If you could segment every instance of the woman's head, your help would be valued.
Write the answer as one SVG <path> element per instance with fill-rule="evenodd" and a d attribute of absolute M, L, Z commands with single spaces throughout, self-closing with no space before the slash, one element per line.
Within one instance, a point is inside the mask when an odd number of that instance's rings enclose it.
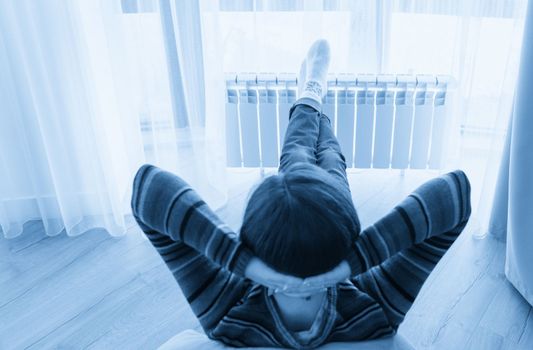
<path fill-rule="evenodd" d="M 304 277 L 319 274 L 330 270 L 339 264 L 347 255 L 360 230 L 360 224 L 349 191 L 335 178 L 318 166 L 306 163 L 296 163 L 284 172 L 266 178 L 251 195 L 246 208 L 240 234 L 242 242 L 248 247 L 262 260 L 279 272 Z"/>

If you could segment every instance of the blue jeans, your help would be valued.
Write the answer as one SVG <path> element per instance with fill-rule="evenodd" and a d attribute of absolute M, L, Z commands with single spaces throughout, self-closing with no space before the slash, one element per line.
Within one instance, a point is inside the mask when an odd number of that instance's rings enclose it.
<path fill-rule="evenodd" d="M 324 169 L 343 184 L 345 184 L 349 192 L 349 186 L 346 173 L 346 161 L 336 137 L 333 132 L 330 120 L 326 115 L 322 113 L 320 104 L 313 100 L 308 98 L 302 98 L 297 100 L 290 110 L 289 115 L 289 121 L 280 158 L 279 172 L 282 172 L 292 164 L 299 162 L 307 162 L 318 166 Z"/>

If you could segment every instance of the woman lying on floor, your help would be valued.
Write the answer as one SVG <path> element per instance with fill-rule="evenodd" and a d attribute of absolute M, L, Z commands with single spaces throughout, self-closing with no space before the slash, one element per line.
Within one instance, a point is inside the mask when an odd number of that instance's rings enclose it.
<path fill-rule="evenodd" d="M 170 269 L 208 336 L 232 346 L 310 348 L 329 342 L 354 341 L 390 336 L 394 334 L 431 271 L 462 231 L 470 216 L 470 184 L 463 171 L 452 172 L 424 183 L 379 221 L 361 231 L 346 175 L 346 164 L 328 117 L 321 113 L 321 103 L 325 88 L 330 55 L 327 41 L 316 41 L 310 49 L 302 65 L 299 82 L 300 97 L 291 109 L 278 174 L 268 177 L 255 189 L 248 202 L 239 237 L 228 228 L 180 177 L 146 164 L 137 173 L 133 185 L 132 208 L 136 220 Z"/>

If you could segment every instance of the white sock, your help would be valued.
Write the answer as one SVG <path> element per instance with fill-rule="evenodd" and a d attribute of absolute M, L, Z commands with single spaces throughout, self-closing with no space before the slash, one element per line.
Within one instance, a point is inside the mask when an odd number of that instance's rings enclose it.
<path fill-rule="evenodd" d="M 330 50 L 328 42 L 325 40 L 316 40 L 309 50 L 305 59 L 301 67 L 298 85 L 300 98 L 304 97 L 313 99 L 314 100 L 321 104 L 323 96 L 327 93 L 327 76 L 330 59 Z"/>

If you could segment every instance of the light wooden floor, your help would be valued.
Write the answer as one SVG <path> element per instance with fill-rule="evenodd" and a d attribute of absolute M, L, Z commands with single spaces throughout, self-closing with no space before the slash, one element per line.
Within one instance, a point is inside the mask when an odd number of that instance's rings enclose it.
<path fill-rule="evenodd" d="M 104 232 L 96 230 L 75 238 L 64 236 L 44 237 L 41 224 L 32 222 L 25 226 L 25 232 L 21 237 L 10 240 L 0 239 L 0 349 L 46 349 L 50 348 L 73 349 L 83 348 L 100 349 L 153 349 L 181 330 L 189 328 L 198 328 L 198 324 L 169 272 L 164 267 L 159 257 L 137 228 L 132 228 L 131 233 L 121 238 L 113 238 Z M 475 240 L 466 231 L 442 260 L 428 280 L 399 331 L 419 349 L 533 349 L 533 311 L 504 278 L 504 244 L 493 239 Z M 424 180 L 437 174 L 424 172 L 407 172 L 403 178 L 393 171 L 367 171 L 349 174 L 352 191 L 363 226 L 376 220 Z M 233 186 L 228 206 L 218 212 L 232 228 L 238 229 L 249 186 Z M 253 180 L 253 174 L 240 175 Z"/>

